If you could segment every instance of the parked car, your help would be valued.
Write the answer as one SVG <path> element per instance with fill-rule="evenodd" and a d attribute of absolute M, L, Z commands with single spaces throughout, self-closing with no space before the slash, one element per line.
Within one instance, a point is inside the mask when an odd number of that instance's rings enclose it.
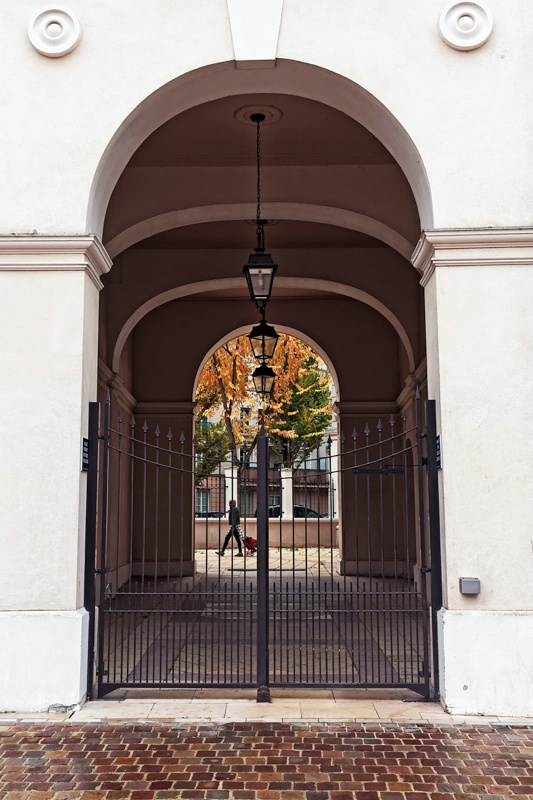
<path fill-rule="evenodd" d="M 225 516 L 225 511 L 209 511 L 207 512 L 196 512 L 194 517 L 201 518 L 221 518 Z"/>
<path fill-rule="evenodd" d="M 313 509 L 300 505 L 293 505 L 293 518 L 306 518 L 310 519 L 317 518 L 325 518 L 329 516 L 328 514 L 320 514 Z M 279 518 L 281 515 L 281 508 L 279 504 L 275 505 L 270 505 L 268 508 L 269 517 L 274 518 Z M 257 517 L 257 509 L 254 516 Z"/>

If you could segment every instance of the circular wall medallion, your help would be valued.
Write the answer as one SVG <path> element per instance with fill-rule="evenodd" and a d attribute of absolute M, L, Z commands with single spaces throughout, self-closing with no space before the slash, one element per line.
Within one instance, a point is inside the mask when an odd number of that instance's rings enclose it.
<path fill-rule="evenodd" d="M 265 118 L 261 124 L 266 125 L 278 122 L 283 117 L 283 112 L 275 106 L 265 106 L 255 105 L 253 106 L 247 106 L 240 108 L 234 112 L 234 118 L 238 121 L 252 125 L 256 124 L 251 118 L 252 115 L 257 114 L 263 114 Z"/>
<path fill-rule="evenodd" d="M 30 21 L 28 27 L 28 35 L 32 45 L 40 53 L 48 57 L 60 57 L 69 53 L 78 45 L 81 35 L 81 26 L 74 14 L 62 7 L 57 6 L 39 11 Z"/>
<path fill-rule="evenodd" d="M 461 50 L 470 50 L 481 46 L 487 41 L 492 32 L 493 24 L 492 14 L 486 5 L 478 0 L 478 2 L 451 2 L 444 9 L 440 17 L 439 25 L 442 38 L 450 47 Z"/>

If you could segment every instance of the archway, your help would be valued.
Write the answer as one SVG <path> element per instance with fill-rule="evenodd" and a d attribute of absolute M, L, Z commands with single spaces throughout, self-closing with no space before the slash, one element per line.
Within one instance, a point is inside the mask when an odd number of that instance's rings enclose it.
<path fill-rule="evenodd" d="M 423 163 L 412 139 L 392 113 L 375 97 L 350 80 L 315 65 L 278 59 L 275 70 L 236 70 L 233 62 L 210 65 L 181 76 L 161 87 L 130 113 L 116 132 L 102 156 L 95 175 L 88 204 L 87 230 L 101 235 L 110 197 L 117 182 L 133 154 L 150 135 L 172 118 L 193 107 L 208 103 L 219 97 L 276 93 L 305 97 L 339 110 L 357 120 L 379 140 L 393 156 L 408 179 L 416 200 L 422 228 L 431 228 L 433 219 L 430 188 Z M 216 120 L 211 120 L 211 125 L 216 128 Z"/>
<path fill-rule="evenodd" d="M 139 575 L 153 602 L 161 603 L 161 553 L 166 552 L 166 583 L 178 581 L 184 602 L 199 570 L 194 556 L 193 453 L 194 388 L 207 354 L 233 331 L 246 331 L 256 319 L 240 271 L 253 244 L 255 161 L 253 129 L 248 123 L 250 113 L 259 106 L 272 114 L 263 136 L 263 209 L 268 213 L 267 246 L 280 266 L 269 308 L 269 318 L 282 331 L 296 331 L 335 365 L 337 417 L 341 440 L 350 442 L 354 429 L 380 429 L 382 417 L 407 430 L 415 418 L 415 388 L 425 382 L 425 344 L 422 288 L 408 258 L 420 234 L 421 216 L 430 219 L 429 191 L 413 143 L 389 113 L 356 86 L 344 99 L 345 80 L 308 66 L 281 63 L 279 72 L 244 77 L 221 70 L 230 80 L 222 93 L 217 77 L 201 70 L 150 98 L 151 118 L 140 107 L 112 145 L 93 190 L 93 229 L 100 227 L 116 261 L 102 291 L 100 342 L 100 384 L 112 386 L 111 410 L 130 414 L 144 437 L 133 436 L 133 458 L 144 458 L 142 470 L 130 479 L 124 500 L 111 499 L 111 515 L 130 525 L 129 548 L 119 546 L 119 527 L 114 537 L 116 588 Z M 418 597 L 413 578 L 416 558 L 403 543 L 412 541 L 412 517 L 406 511 L 398 480 L 384 487 L 383 479 L 366 478 L 364 492 L 352 477 L 361 457 L 348 443 L 334 471 L 342 476 L 339 529 L 332 512 L 327 523 L 316 520 L 316 545 L 322 548 L 322 534 L 340 546 L 340 557 L 328 558 L 330 579 L 342 587 L 344 610 L 363 577 L 379 576 L 380 593 L 387 578 L 406 583 L 408 596 Z M 340 682 L 416 684 L 415 677 L 385 655 L 378 679 L 369 673 L 372 653 L 364 655 L 364 669 L 344 669 Z M 375 518 L 381 504 L 391 508 L 361 534 L 359 512 Z M 378 457 L 380 475 L 404 474 L 396 463 L 399 451 L 392 451 L 393 471 Z M 164 459 L 170 471 L 181 464 L 166 480 L 166 501 L 158 474 Z M 203 599 L 194 610 L 198 621 L 211 613 Z M 110 478 L 118 488 L 124 479 L 116 464 Z M 161 439 L 170 428 L 168 454 L 163 454 Z M 99 204 L 110 194 L 104 223 Z M 114 446 L 119 450 L 124 431 L 116 429 Z M 214 627 L 203 642 L 214 648 Z M 311 541 L 305 519 L 304 553 Z M 173 509 L 179 496 L 179 525 Z M 184 682 L 200 680 L 194 670 Z M 158 533 L 163 519 L 169 521 L 162 534 Z M 374 541 L 379 542 L 380 556 L 375 556 Z M 220 633 L 220 610 L 214 609 Z M 213 595 L 212 583 L 202 592 Z"/>

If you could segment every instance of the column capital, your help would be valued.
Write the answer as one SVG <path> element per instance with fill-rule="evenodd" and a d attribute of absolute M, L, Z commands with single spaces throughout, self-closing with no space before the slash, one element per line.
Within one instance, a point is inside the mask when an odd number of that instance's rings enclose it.
<path fill-rule="evenodd" d="M 412 263 L 421 274 L 421 283 L 424 287 L 431 277 L 436 267 L 529 266 L 533 263 L 533 227 L 514 228 L 505 228 L 434 229 L 423 231 L 412 257 Z"/>
<path fill-rule="evenodd" d="M 48 236 L 23 234 L 0 235 L 0 271 L 85 271 L 100 290 L 103 286 L 100 277 L 111 269 L 112 263 L 111 259 L 98 237 L 89 234 Z"/>
<path fill-rule="evenodd" d="M 136 399 L 126 387 L 118 374 L 113 372 L 103 361 L 99 360 L 98 369 L 98 384 L 105 392 L 108 388 L 115 396 L 122 407 L 132 414 L 136 404 Z"/>

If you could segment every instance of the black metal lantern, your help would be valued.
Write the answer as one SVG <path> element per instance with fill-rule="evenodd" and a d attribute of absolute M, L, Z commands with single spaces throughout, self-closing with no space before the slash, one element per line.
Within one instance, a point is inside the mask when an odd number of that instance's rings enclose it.
<path fill-rule="evenodd" d="M 263 362 L 253 373 L 252 378 L 256 392 L 263 397 L 270 395 L 273 385 L 275 377 L 275 372 Z"/>
<path fill-rule="evenodd" d="M 256 248 L 254 253 L 250 254 L 248 262 L 243 269 L 243 273 L 245 274 L 251 299 L 260 310 L 264 310 L 271 294 L 274 276 L 278 265 L 274 263 L 270 254 L 264 252 L 263 248 Z"/>
<path fill-rule="evenodd" d="M 272 357 L 274 353 L 279 337 L 274 327 L 268 324 L 263 317 L 261 322 L 253 328 L 248 336 L 255 358 L 260 361 L 264 362 Z"/>
<path fill-rule="evenodd" d="M 257 188 L 256 229 L 257 246 L 249 258 L 243 269 L 246 278 L 251 299 L 263 312 L 271 295 L 273 280 L 277 267 L 270 254 L 265 252 L 264 227 L 268 221 L 261 218 L 261 154 L 260 125 L 265 119 L 265 114 L 257 113 L 251 115 L 250 119 L 256 124 Z"/>

